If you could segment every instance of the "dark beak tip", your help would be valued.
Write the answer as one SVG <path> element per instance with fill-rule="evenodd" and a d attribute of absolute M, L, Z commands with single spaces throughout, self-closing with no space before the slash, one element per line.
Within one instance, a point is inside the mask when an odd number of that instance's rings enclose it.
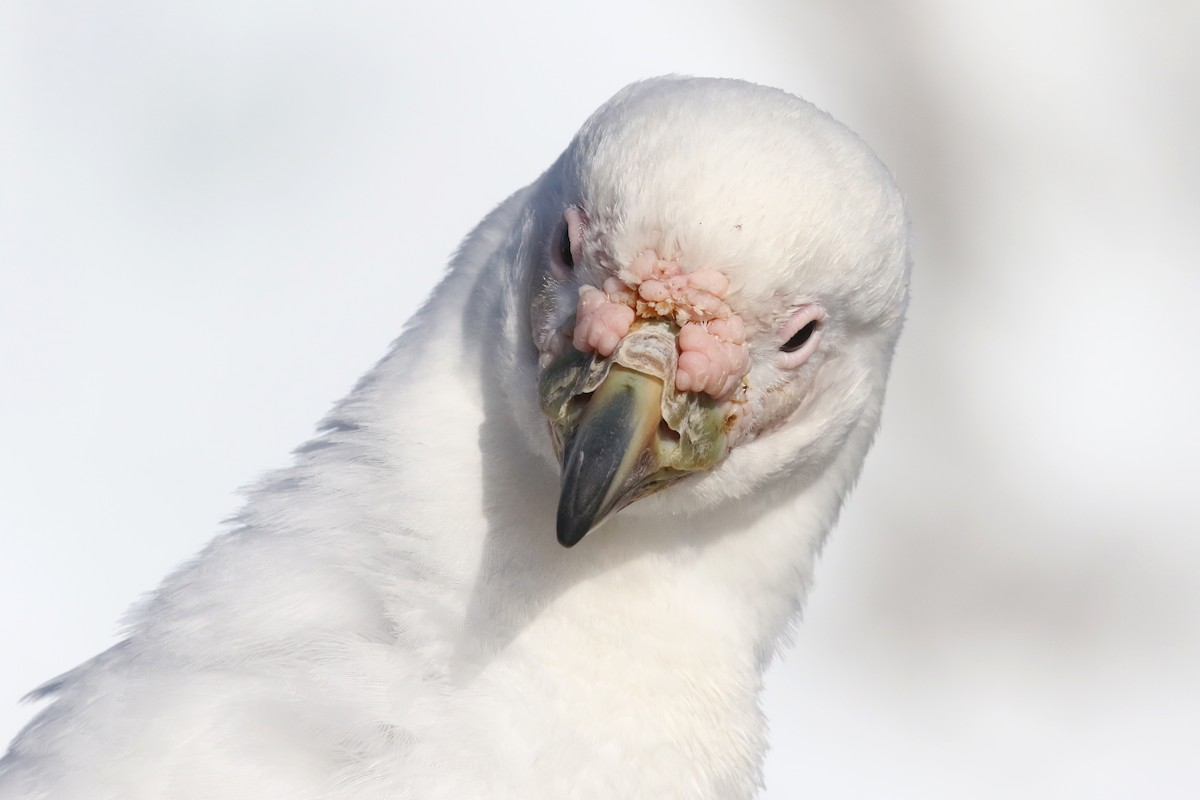
<path fill-rule="evenodd" d="M 592 527 L 589 520 L 585 521 L 564 513 L 560 510 L 557 521 L 557 540 L 564 548 L 571 548 L 580 542 Z"/>

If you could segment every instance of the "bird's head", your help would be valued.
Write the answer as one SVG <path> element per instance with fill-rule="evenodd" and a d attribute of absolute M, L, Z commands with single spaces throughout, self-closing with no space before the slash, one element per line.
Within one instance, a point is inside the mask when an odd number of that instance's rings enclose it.
<path fill-rule="evenodd" d="M 817 108 L 781 91 L 736 81 L 668 78 L 634 84 L 596 112 L 534 189 L 520 236 L 532 341 L 525 377 L 537 384 L 537 419 L 524 426 L 562 465 L 557 538 L 570 547 L 615 511 L 653 493 L 673 513 L 695 513 L 776 482 L 816 477 L 828 469 L 856 429 L 869 428 L 851 468 L 856 471 L 878 419 L 887 370 L 907 300 L 909 245 L 904 203 L 886 168 L 854 134 Z"/>

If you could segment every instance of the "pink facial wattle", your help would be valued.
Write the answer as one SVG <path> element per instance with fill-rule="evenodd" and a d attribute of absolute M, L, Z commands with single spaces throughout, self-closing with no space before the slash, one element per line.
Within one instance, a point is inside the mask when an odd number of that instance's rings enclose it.
<path fill-rule="evenodd" d="M 680 326 L 679 357 L 675 380 L 676 390 L 705 393 L 719 400 L 728 399 L 736 391 L 750 364 L 743 322 L 725 301 L 729 288 L 728 278 L 714 269 L 687 273 L 677 262 L 661 260 L 653 252 L 645 251 L 615 277 L 608 278 L 601 289 L 587 284 L 580 288 L 572 343 L 577 350 L 611 356 L 636 319 L 668 319 Z"/>
<path fill-rule="evenodd" d="M 580 287 L 573 338 L 574 347 L 583 352 L 597 351 L 603 357 L 611 356 L 622 338 L 627 334 L 636 316 L 633 307 L 611 298 L 618 296 L 589 285 Z"/>

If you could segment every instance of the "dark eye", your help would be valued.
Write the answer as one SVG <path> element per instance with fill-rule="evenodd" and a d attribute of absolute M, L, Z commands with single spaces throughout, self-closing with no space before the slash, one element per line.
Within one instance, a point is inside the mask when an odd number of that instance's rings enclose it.
<path fill-rule="evenodd" d="M 569 269 L 574 267 L 574 263 L 571 244 L 569 229 L 568 225 L 562 225 L 558 243 L 559 255 L 562 263 Z"/>
<path fill-rule="evenodd" d="M 806 344 L 816 330 L 817 320 L 812 320 L 805 325 L 792 336 L 781 346 L 780 350 L 785 353 L 790 353 L 798 350 Z"/>

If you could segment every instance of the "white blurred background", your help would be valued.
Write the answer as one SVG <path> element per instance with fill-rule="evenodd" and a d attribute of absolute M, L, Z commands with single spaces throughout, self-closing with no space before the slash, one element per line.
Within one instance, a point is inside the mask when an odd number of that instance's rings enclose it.
<path fill-rule="evenodd" d="M 766 705 L 774 731 L 766 798 L 1200 797 L 1200 502 L 1196 397 L 1200 390 L 1200 4 L 1165 0 L 1127 5 L 1075 2 L 639 2 L 490 4 L 184 0 L 172 3 L 5 0 L 0 4 L 0 616 L 0 739 L 7 739 L 34 712 L 17 697 L 111 644 L 123 609 L 207 540 L 238 504 L 235 488 L 278 464 L 378 356 L 438 278 L 457 241 L 494 204 L 546 168 L 589 112 L 628 81 L 669 72 L 748 78 L 806 96 L 860 132 L 892 168 L 909 198 L 918 242 L 913 305 L 896 364 L 883 433 L 824 557 L 796 644 L 769 675 Z"/>

